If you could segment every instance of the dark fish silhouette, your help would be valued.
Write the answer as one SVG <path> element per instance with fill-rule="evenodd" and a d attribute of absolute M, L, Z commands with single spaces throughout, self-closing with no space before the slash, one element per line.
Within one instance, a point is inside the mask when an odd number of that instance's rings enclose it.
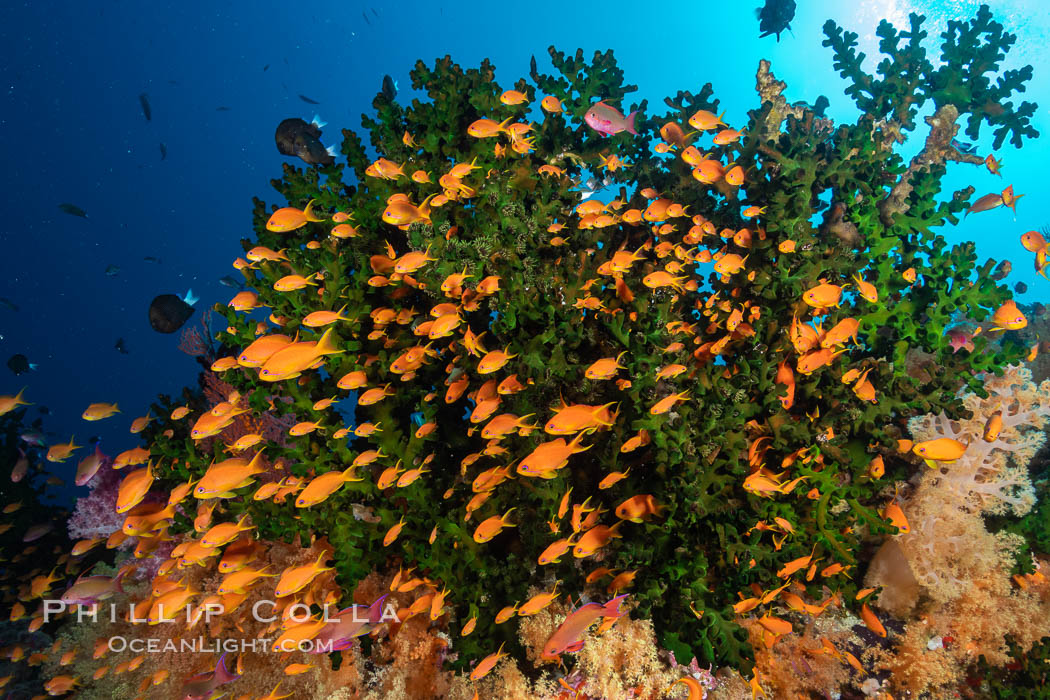
<path fill-rule="evenodd" d="M 9 299 L 5 297 L 0 297 L 0 305 L 12 311 L 18 311 L 19 307 L 13 302 Z"/>
<path fill-rule="evenodd" d="M 790 31 L 790 23 L 794 18 L 796 7 L 795 0 L 766 0 L 764 6 L 754 10 L 760 23 L 760 39 L 775 33 L 779 42 L 781 33 L 786 30 Z"/>
<path fill-rule="evenodd" d="M 317 105 L 320 104 L 319 102 L 299 93 L 298 97 L 303 101 L 309 104 Z"/>
<path fill-rule="evenodd" d="M 974 144 L 953 139 L 951 143 L 952 146 L 961 152 L 967 154 L 972 154 L 976 153 L 976 147 Z"/>
<path fill-rule="evenodd" d="M 231 288 L 240 289 L 244 287 L 243 282 L 235 279 L 230 276 L 224 276 L 218 280 L 220 284 Z"/>
<path fill-rule="evenodd" d="M 157 296 L 152 302 L 149 309 L 149 319 L 151 327 L 156 331 L 162 333 L 173 333 L 180 329 L 195 311 L 192 306 L 197 300 L 189 290 L 184 298 L 173 294 L 165 294 Z"/>
<path fill-rule="evenodd" d="M 112 264 L 107 266 L 105 270 L 105 274 L 112 277 L 117 275 L 120 271 L 120 267 L 116 265 Z"/>
<path fill-rule="evenodd" d="M 262 68 L 263 72 L 265 72 L 269 69 L 270 65 L 271 64 L 267 64 Z"/>
<path fill-rule="evenodd" d="M 32 370 L 37 370 L 37 365 L 29 362 L 27 357 L 23 354 L 19 353 L 14 355 L 8 360 L 7 365 L 12 372 L 17 376 Z"/>
<path fill-rule="evenodd" d="M 994 270 L 990 277 L 993 281 L 1000 281 L 1010 274 L 1012 270 L 1012 263 L 1008 260 L 1003 260 Z"/>
<path fill-rule="evenodd" d="M 362 11 L 362 16 L 366 22 L 366 23 L 370 25 L 371 23 L 364 11 Z"/>
<path fill-rule="evenodd" d="M 122 354 L 130 354 L 126 347 L 124 338 L 120 337 L 122 338 L 118 338 L 114 346 L 115 349 Z"/>
<path fill-rule="evenodd" d="M 314 165 L 330 165 L 334 163 L 335 148 L 330 146 L 327 150 L 320 140 L 322 134 L 320 127 L 326 125 L 316 115 L 313 121 L 307 122 L 298 118 L 291 118 L 283 120 L 276 129 L 275 138 L 278 151 L 283 155 L 300 157 L 306 163 Z"/>
<path fill-rule="evenodd" d="M 153 262 L 151 263 L 161 264 L 161 259 L 153 256 L 146 256 L 142 259 L 147 262 Z"/>
<path fill-rule="evenodd" d="M 151 107 L 148 97 L 147 93 L 140 93 L 139 98 L 140 104 L 144 115 L 147 121 L 151 121 L 152 116 Z"/>
<path fill-rule="evenodd" d="M 396 96 L 397 92 L 393 79 L 388 75 L 384 75 L 382 85 L 382 93 L 387 100 L 392 102 Z"/>
<path fill-rule="evenodd" d="M 87 213 L 82 208 L 70 203 L 61 203 L 58 209 L 67 214 L 87 219 L 88 217 Z"/>
<path fill-rule="evenodd" d="M 378 18 L 379 17 L 378 13 L 375 9 L 374 7 L 372 8 L 370 8 L 374 16 Z"/>
<path fill-rule="evenodd" d="M 162 161 L 166 159 L 167 153 L 167 147 L 162 141 L 159 145 Z"/>
<path fill-rule="evenodd" d="M 1017 282 L 1014 287 L 1014 291 L 1019 294 L 1023 294 L 1027 292 L 1028 288 L 1026 284 L 1022 282 Z"/>
<path fill-rule="evenodd" d="M 220 106 L 216 108 L 216 111 L 222 111 L 220 112 L 230 111 L 231 108 L 227 106 Z"/>
<path fill-rule="evenodd" d="M 530 75 L 535 76 L 538 72 L 537 62 L 535 56 L 531 56 L 530 61 Z"/>

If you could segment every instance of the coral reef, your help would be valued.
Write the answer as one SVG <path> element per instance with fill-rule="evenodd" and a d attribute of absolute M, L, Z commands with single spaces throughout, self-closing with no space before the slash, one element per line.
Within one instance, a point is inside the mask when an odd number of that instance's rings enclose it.
<path fill-rule="evenodd" d="M 586 58 L 549 49 L 551 68 L 501 87 L 489 62 L 465 70 L 447 57 L 411 70 L 412 86 L 426 95 L 405 106 L 382 92 L 361 122 L 368 136 L 344 130 L 340 162 L 302 170 L 288 163 L 274 187 L 288 207 L 255 202 L 254 236 L 235 263 L 248 288 L 214 311 L 226 321 L 214 339 L 189 331 L 183 346 L 209 369 L 181 404 L 162 396 L 139 456 L 151 466 L 121 474 L 126 520 L 151 581 L 132 585 L 130 599 L 141 613 L 158 593 L 178 596 L 183 611 L 221 600 L 226 612 L 212 620 L 156 627 L 166 637 L 320 635 L 323 621 L 263 623 L 247 614 L 254 602 L 277 597 L 282 612 L 369 603 L 386 593 L 398 619 L 370 622 L 347 652 L 329 656 L 239 654 L 235 693 L 293 692 L 298 697 L 656 698 L 687 674 L 714 697 L 819 693 L 947 690 L 962 680 L 977 655 L 1001 665 L 1043 636 L 1024 617 L 1048 614 L 1045 580 L 1030 570 L 1011 577 L 1024 552 L 1018 533 L 989 531 L 981 519 L 1025 515 L 1035 495 L 1025 467 L 1040 443 L 1048 385 L 1036 388 L 1015 364 L 1029 349 L 1010 337 L 992 344 L 984 333 L 959 352 L 947 332 L 957 319 L 1009 327 L 1010 292 L 977 263 L 973 243 L 948 244 L 938 232 L 969 208 L 973 187 L 941 196 L 948 163 L 979 164 L 952 144 L 962 120 L 971 139 L 988 126 L 997 146 L 1034 137 L 1032 104 L 1010 102 L 1032 73 L 998 69 L 1013 40 L 983 7 L 971 21 L 950 23 L 938 62 L 927 60 L 921 16 L 904 33 L 880 24 L 880 79 L 863 71 L 854 35 L 828 22 L 824 34 L 860 112 L 854 121 L 831 122 L 819 107 L 789 101 L 766 61 L 756 71 L 757 106 L 743 119 L 723 122 L 710 84 L 666 98 L 664 113 L 626 102 L 632 91 L 610 51 Z M 72 670 L 85 698 L 144 692 L 168 668 L 171 693 L 205 662 L 170 653 L 119 660 L 111 675 L 90 680 L 99 662 L 80 656 Z M 966 457 L 935 471 L 894 455 L 904 439 L 944 435 L 968 443 Z M 870 570 L 892 634 L 888 635 L 856 590 L 868 555 L 882 535 L 892 535 Z M 103 636 L 143 634 L 124 619 L 87 633 L 70 623 L 70 642 L 87 649 Z M 922 150 L 907 164 L 897 149 L 930 101 Z M 252 567 L 246 590 L 220 593 L 222 560 Z M 901 535 L 887 503 L 917 473 L 901 507 L 913 529 Z M 983 442 L 989 411 L 1003 411 L 999 437 Z M 97 521 L 86 506 L 77 532 Z"/>

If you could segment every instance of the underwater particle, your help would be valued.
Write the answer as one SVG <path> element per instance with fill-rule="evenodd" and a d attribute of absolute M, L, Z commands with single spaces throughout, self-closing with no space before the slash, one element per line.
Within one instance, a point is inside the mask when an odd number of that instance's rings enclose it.
<path fill-rule="evenodd" d="M 88 218 L 87 213 L 82 208 L 70 203 L 59 203 L 59 209 L 66 214 L 83 218 Z"/>
<path fill-rule="evenodd" d="M 117 275 L 120 271 L 120 267 L 113 264 L 111 264 L 106 267 L 105 272 L 106 276 L 112 277 Z"/>
<path fill-rule="evenodd" d="M 139 96 L 140 105 L 146 120 L 151 122 L 152 116 L 151 106 L 150 104 L 147 93 L 141 93 Z"/>
<path fill-rule="evenodd" d="M 129 351 L 127 350 L 124 338 L 120 337 L 122 338 L 118 338 L 114 346 L 115 349 L 122 354 L 129 354 Z"/>
<path fill-rule="evenodd" d="M 395 81 L 388 75 L 384 75 L 382 83 L 382 94 L 387 100 L 392 102 L 395 98 L 397 94 L 397 86 Z"/>
<path fill-rule="evenodd" d="M 319 102 L 308 97 L 300 93 L 298 97 L 304 102 L 315 105 L 321 104 Z"/>
<path fill-rule="evenodd" d="M 17 376 L 32 370 L 37 370 L 37 365 L 29 362 L 27 357 L 23 354 L 19 353 L 10 357 L 7 363 L 7 365 L 12 372 Z"/>
<path fill-rule="evenodd" d="M 185 296 L 181 298 L 173 294 L 163 294 L 156 297 L 152 302 L 149 309 L 149 319 L 151 327 L 156 331 L 162 333 L 173 333 L 183 326 L 194 312 L 192 305 L 197 300 L 189 290 Z"/>
<path fill-rule="evenodd" d="M 1014 286 L 1014 291 L 1019 294 L 1025 294 L 1028 290 L 1027 285 L 1023 282 L 1017 282 Z"/>
<path fill-rule="evenodd" d="M 320 128 L 326 124 L 321 119 L 316 114 L 311 122 L 307 122 L 299 118 L 291 118 L 283 120 L 278 126 L 274 136 L 278 150 L 282 155 L 298 157 L 308 164 L 315 165 L 330 165 L 334 163 L 335 147 L 331 146 L 327 150 L 320 140 L 322 133 Z"/>
<path fill-rule="evenodd" d="M 159 147 L 160 152 L 162 161 L 166 159 L 167 153 L 167 148 L 164 142 L 160 142 Z"/>
<path fill-rule="evenodd" d="M 759 20 L 760 39 L 775 33 L 779 42 L 781 33 L 786 30 L 790 31 L 790 23 L 794 18 L 796 7 L 795 0 L 767 0 L 763 6 L 755 10 L 756 16 Z"/>

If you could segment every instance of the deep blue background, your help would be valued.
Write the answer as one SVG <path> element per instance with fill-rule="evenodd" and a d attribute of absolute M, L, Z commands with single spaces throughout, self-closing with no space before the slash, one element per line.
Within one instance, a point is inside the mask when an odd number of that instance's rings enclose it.
<path fill-rule="evenodd" d="M 0 296 L 12 300 L 21 310 L 0 309 L 0 364 L 19 351 L 40 365 L 37 372 L 17 378 L 0 365 L 0 395 L 28 386 L 27 399 L 52 410 L 45 420 L 51 442 L 100 434 L 110 455 L 137 444 L 127 427 L 160 392 L 174 394 L 197 377 L 198 365 L 177 349 L 177 338 L 151 331 L 146 308 L 155 294 L 193 291 L 202 297 L 198 310 L 229 299 L 234 292 L 218 283 L 250 233 L 251 196 L 276 200 L 268 182 L 282 172 L 272 133 L 280 119 L 317 113 L 329 122 L 323 141 L 338 145 L 340 128 L 358 128 L 386 73 L 399 81 L 402 101 L 410 96 L 408 72 L 418 57 L 429 63 L 446 54 L 469 67 L 490 56 L 504 85 L 527 73 L 530 55 L 548 67 L 546 48 L 552 43 L 566 51 L 614 48 L 626 76 L 655 107 L 667 94 L 712 82 L 731 124 L 740 124 L 755 105 L 754 76 L 759 58 L 769 58 L 792 100 L 829 96 L 835 118 L 855 117 L 822 39 L 821 26 L 828 17 L 861 34 L 862 50 L 875 54 L 873 31 L 880 16 L 900 23 L 913 6 L 930 15 L 934 37 L 948 17 L 971 15 L 979 3 L 956 0 L 867 0 L 861 3 L 802 0 L 791 34 L 759 40 L 753 0 L 742 3 L 395 3 L 151 2 L 5 2 L 0 10 L 0 124 L 4 202 Z M 1041 211 L 1048 192 L 1046 146 L 1034 141 L 1020 151 L 1004 146 L 1004 181 L 972 166 L 954 166 L 948 185 L 975 184 L 978 196 L 1013 183 L 1022 199 L 1016 223 L 1006 209 L 976 216 L 946 234 L 950 240 L 977 239 L 981 256 L 1013 259 L 1011 282 L 1027 282 L 1026 301 L 1044 300 L 1050 283 L 1035 276 L 1017 235 L 1046 223 Z M 1050 82 L 1038 62 L 1050 22 L 1047 2 L 993 2 L 997 18 L 1022 36 L 1006 67 L 1038 63 L 1033 89 L 1021 97 L 1041 103 L 1035 128 L 1047 132 Z M 93 401 L 118 401 L 124 413 L 101 423 L 86 424 L 78 416 Z M 72 202 L 88 211 L 88 220 L 62 214 L 60 202 Z M 137 98 L 144 91 L 152 104 L 152 121 L 145 121 Z M 69 480 L 82 451 L 56 471 Z M 113 344 L 122 335 L 131 354 L 119 355 Z M 110 263 L 122 268 L 115 278 L 103 274 Z M 315 107 L 299 100 L 299 92 L 321 102 Z M 167 160 L 160 161 L 159 143 L 167 144 Z M 160 265 L 143 262 L 144 255 L 162 258 Z"/>

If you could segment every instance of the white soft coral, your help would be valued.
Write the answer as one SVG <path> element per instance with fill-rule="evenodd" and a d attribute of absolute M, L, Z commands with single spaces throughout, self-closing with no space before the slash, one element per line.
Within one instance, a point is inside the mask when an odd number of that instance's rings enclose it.
<path fill-rule="evenodd" d="M 985 514 L 1004 514 L 1010 511 L 1019 516 L 1028 513 L 1035 501 L 1034 491 L 1027 472 L 1027 465 L 1046 439 L 1043 429 L 1050 415 L 1050 379 L 1037 386 L 1031 382 L 1031 372 L 1024 366 L 1007 367 L 1002 376 L 989 376 L 984 384 L 989 396 L 983 399 L 975 394 L 968 394 L 963 397 L 964 406 L 973 414 L 970 419 L 950 420 L 943 414 L 918 417 L 909 421 L 909 428 L 916 441 L 947 437 L 969 444 L 966 453 L 958 461 L 940 466 L 935 485 L 938 489 L 950 492 L 959 507 L 970 508 Z M 984 432 L 990 416 L 998 410 L 1002 412 L 1002 429 L 995 441 L 984 441 Z"/>
<path fill-rule="evenodd" d="M 910 526 L 910 532 L 894 537 L 914 578 L 931 601 L 946 603 L 966 594 L 977 581 L 1009 571 L 1014 554 L 1023 543 L 1018 537 L 987 532 L 983 515 L 1026 514 L 1036 501 L 1027 466 L 1044 441 L 1043 429 L 1050 417 L 1050 379 L 1038 387 L 1032 383 L 1028 368 L 1013 366 L 1006 368 L 1002 376 L 988 376 L 985 382 L 987 399 L 970 393 L 961 398 L 972 417 L 953 421 L 943 414 L 921 416 L 908 422 L 912 437 L 917 441 L 948 437 L 969 445 L 964 455 L 957 461 L 922 471 L 910 495 L 901 505 Z M 1003 427 L 994 442 L 983 440 L 989 416 L 1001 410 Z M 868 585 L 884 584 L 872 578 Z M 913 593 L 909 605 L 916 603 Z"/>

